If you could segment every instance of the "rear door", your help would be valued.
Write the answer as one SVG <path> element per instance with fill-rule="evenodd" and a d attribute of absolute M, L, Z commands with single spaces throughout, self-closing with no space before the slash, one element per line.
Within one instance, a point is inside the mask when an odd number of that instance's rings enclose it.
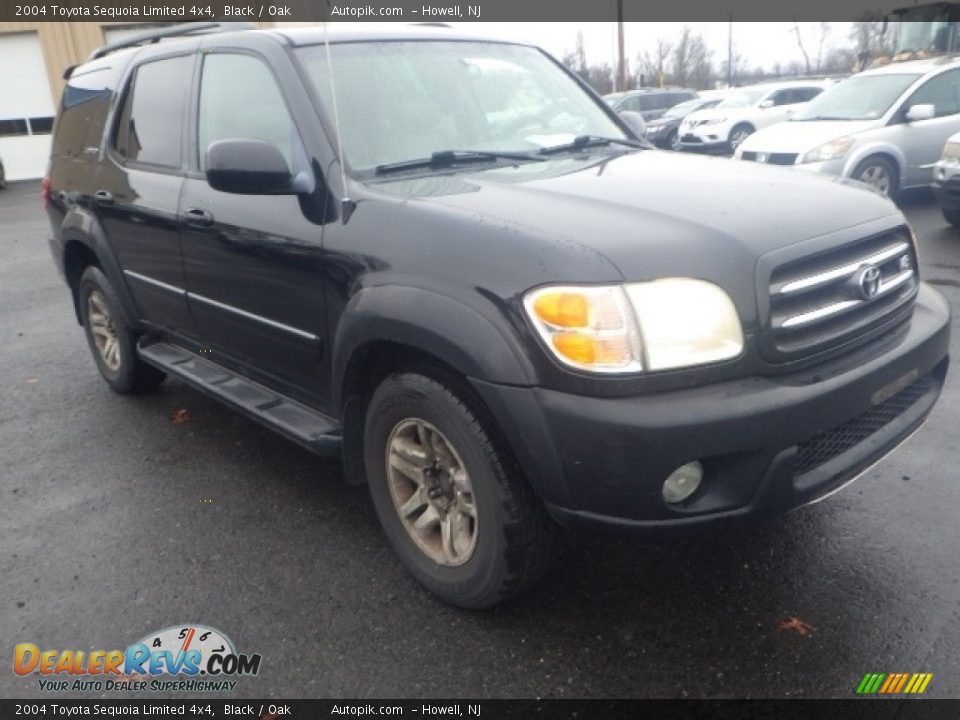
<path fill-rule="evenodd" d="M 323 338 L 325 334 L 322 225 L 311 213 L 310 198 L 291 195 L 264 196 L 231 194 L 212 189 L 205 177 L 206 150 L 212 142 L 224 139 L 254 139 L 268 141 L 279 149 L 293 173 L 312 172 L 301 133 L 290 110 L 287 94 L 297 77 L 293 71 L 281 73 L 288 85 L 284 87 L 265 59 L 253 53 L 224 50 L 203 53 L 195 113 L 192 170 L 186 181 L 180 205 L 185 266 L 190 289 L 189 302 L 204 344 L 212 351 L 214 358 L 285 392 L 322 406 L 327 394 L 323 370 Z"/>
<path fill-rule="evenodd" d="M 118 259 L 141 319 L 170 332 L 192 337 L 196 334 L 186 300 L 186 282 L 179 242 L 178 207 L 184 180 L 183 159 L 183 130 L 194 55 L 184 54 L 144 62 L 135 68 L 129 77 L 108 143 L 105 162 L 101 163 L 95 184 L 95 208 L 114 254 Z"/>

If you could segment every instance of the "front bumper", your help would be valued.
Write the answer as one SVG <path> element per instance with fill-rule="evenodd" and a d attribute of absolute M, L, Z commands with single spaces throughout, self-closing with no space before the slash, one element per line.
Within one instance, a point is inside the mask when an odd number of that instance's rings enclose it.
<path fill-rule="evenodd" d="M 679 129 L 681 146 L 685 150 L 708 152 L 728 149 L 729 127 L 723 123 L 719 125 L 712 125 L 698 126 L 692 129 L 684 128 Z"/>
<path fill-rule="evenodd" d="M 933 192 L 937 199 L 940 206 L 948 210 L 960 210 L 960 167 L 953 165 L 946 166 L 939 163 L 934 169 L 934 180 L 932 186 Z"/>
<path fill-rule="evenodd" d="M 583 397 L 540 388 L 510 388 L 478 382 L 473 383 L 500 422 L 526 474 L 555 517 L 563 522 L 655 531 L 721 523 L 751 517 L 772 516 L 817 499 L 839 488 L 892 450 L 922 424 L 941 391 L 948 364 L 949 309 L 942 296 L 922 284 L 911 321 L 888 336 L 847 356 L 799 374 L 742 378 L 721 384 L 630 398 Z M 665 504 L 661 494 L 662 482 L 678 466 L 699 459 L 706 469 L 702 486 L 689 500 L 679 506 Z"/>

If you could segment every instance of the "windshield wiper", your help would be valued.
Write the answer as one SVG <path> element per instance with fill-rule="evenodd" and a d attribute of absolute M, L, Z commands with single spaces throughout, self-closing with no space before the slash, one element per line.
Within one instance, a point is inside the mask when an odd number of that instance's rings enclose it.
<path fill-rule="evenodd" d="M 614 144 L 625 145 L 634 148 L 646 148 L 647 146 L 641 142 L 624 138 L 614 138 L 592 135 L 582 135 L 575 138 L 572 142 L 540 149 L 539 154 L 544 155 L 573 151 L 578 151 L 586 148 Z"/>
<path fill-rule="evenodd" d="M 814 116 L 810 117 L 794 118 L 790 120 L 799 122 L 806 121 L 852 121 L 854 118 L 838 116 Z"/>
<path fill-rule="evenodd" d="M 433 152 L 430 157 L 397 162 L 376 166 L 375 171 L 377 175 L 387 174 L 396 172 L 426 168 L 433 168 L 438 169 L 451 167 L 456 165 L 483 162 L 495 162 L 499 160 L 510 160 L 524 162 L 542 162 L 546 159 L 529 153 L 515 152 L 445 150 Z"/>

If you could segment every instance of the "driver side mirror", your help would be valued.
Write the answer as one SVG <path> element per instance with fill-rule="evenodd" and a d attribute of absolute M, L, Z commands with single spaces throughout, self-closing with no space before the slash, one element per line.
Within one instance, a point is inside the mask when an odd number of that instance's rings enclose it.
<path fill-rule="evenodd" d="M 919 104 L 913 105 L 906 112 L 905 116 L 908 121 L 928 120 L 934 118 L 936 115 L 936 108 L 934 104 Z"/>
<path fill-rule="evenodd" d="M 618 113 L 621 118 L 631 131 L 640 139 L 644 138 L 646 133 L 646 123 L 641 113 L 634 111 L 623 110 Z"/>
<path fill-rule="evenodd" d="M 251 139 L 226 139 L 212 142 L 207 150 L 206 163 L 206 177 L 210 187 L 223 192 L 253 195 L 281 195 L 304 194 L 313 192 L 315 185 L 313 177 L 308 173 L 303 172 L 294 176 L 278 147 L 267 141 Z"/>
<path fill-rule="evenodd" d="M 761 109 L 765 109 L 770 108 L 774 106 L 774 101 L 771 99 L 767 99 L 760 103 L 759 106 Z"/>

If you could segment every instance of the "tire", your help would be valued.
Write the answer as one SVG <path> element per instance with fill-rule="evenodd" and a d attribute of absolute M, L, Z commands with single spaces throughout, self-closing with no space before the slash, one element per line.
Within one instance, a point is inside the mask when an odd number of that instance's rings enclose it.
<path fill-rule="evenodd" d="M 365 419 L 364 454 L 369 488 L 378 517 L 389 542 L 405 567 L 425 588 L 448 603 L 468 609 L 487 608 L 513 597 L 537 581 L 552 563 L 556 546 L 556 528 L 543 506 L 526 483 L 492 423 L 481 409 L 454 381 L 442 382 L 422 374 L 411 372 L 388 376 L 373 393 Z M 404 473 L 393 466 L 395 462 L 404 467 Z M 413 526 L 418 523 L 423 524 L 419 533 Z"/>
<path fill-rule="evenodd" d="M 852 179 L 862 182 L 872 187 L 878 192 L 891 199 L 895 198 L 899 188 L 899 172 L 893 163 L 880 155 L 866 158 L 858 164 L 851 175 Z"/>
<path fill-rule="evenodd" d="M 668 136 L 665 143 L 667 148 L 674 151 L 682 151 L 682 146 L 678 131 L 674 129 Z"/>
<path fill-rule="evenodd" d="M 0 190 L 4 189 L 6 188 L 6 184 L 5 169 L 2 163 L 0 163 Z"/>
<path fill-rule="evenodd" d="M 733 127 L 728 138 L 728 145 L 731 152 L 735 152 L 741 143 L 748 137 L 756 131 L 750 124 L 742 123 Z"/>
<path fill-rule="evenodd" d="M 110 282 L 98 267 L 89 265 L 83 273 L 78 285 L 77 294 L 82 322 L 90 349 L 99 370 L 105 381 L 115 392 L 123 394 L 135 394 L 155 389 L 164 381 L 165 374 L 142 361 L 136 353 L 137 334 L 126 322 L 120 310 L 120 304 Z"/>
<path fill-rule="evenodd" d="M 941 207 L 942 215 L 951 226 L 960 228 L 960 209 L 954 209 Z"/>

